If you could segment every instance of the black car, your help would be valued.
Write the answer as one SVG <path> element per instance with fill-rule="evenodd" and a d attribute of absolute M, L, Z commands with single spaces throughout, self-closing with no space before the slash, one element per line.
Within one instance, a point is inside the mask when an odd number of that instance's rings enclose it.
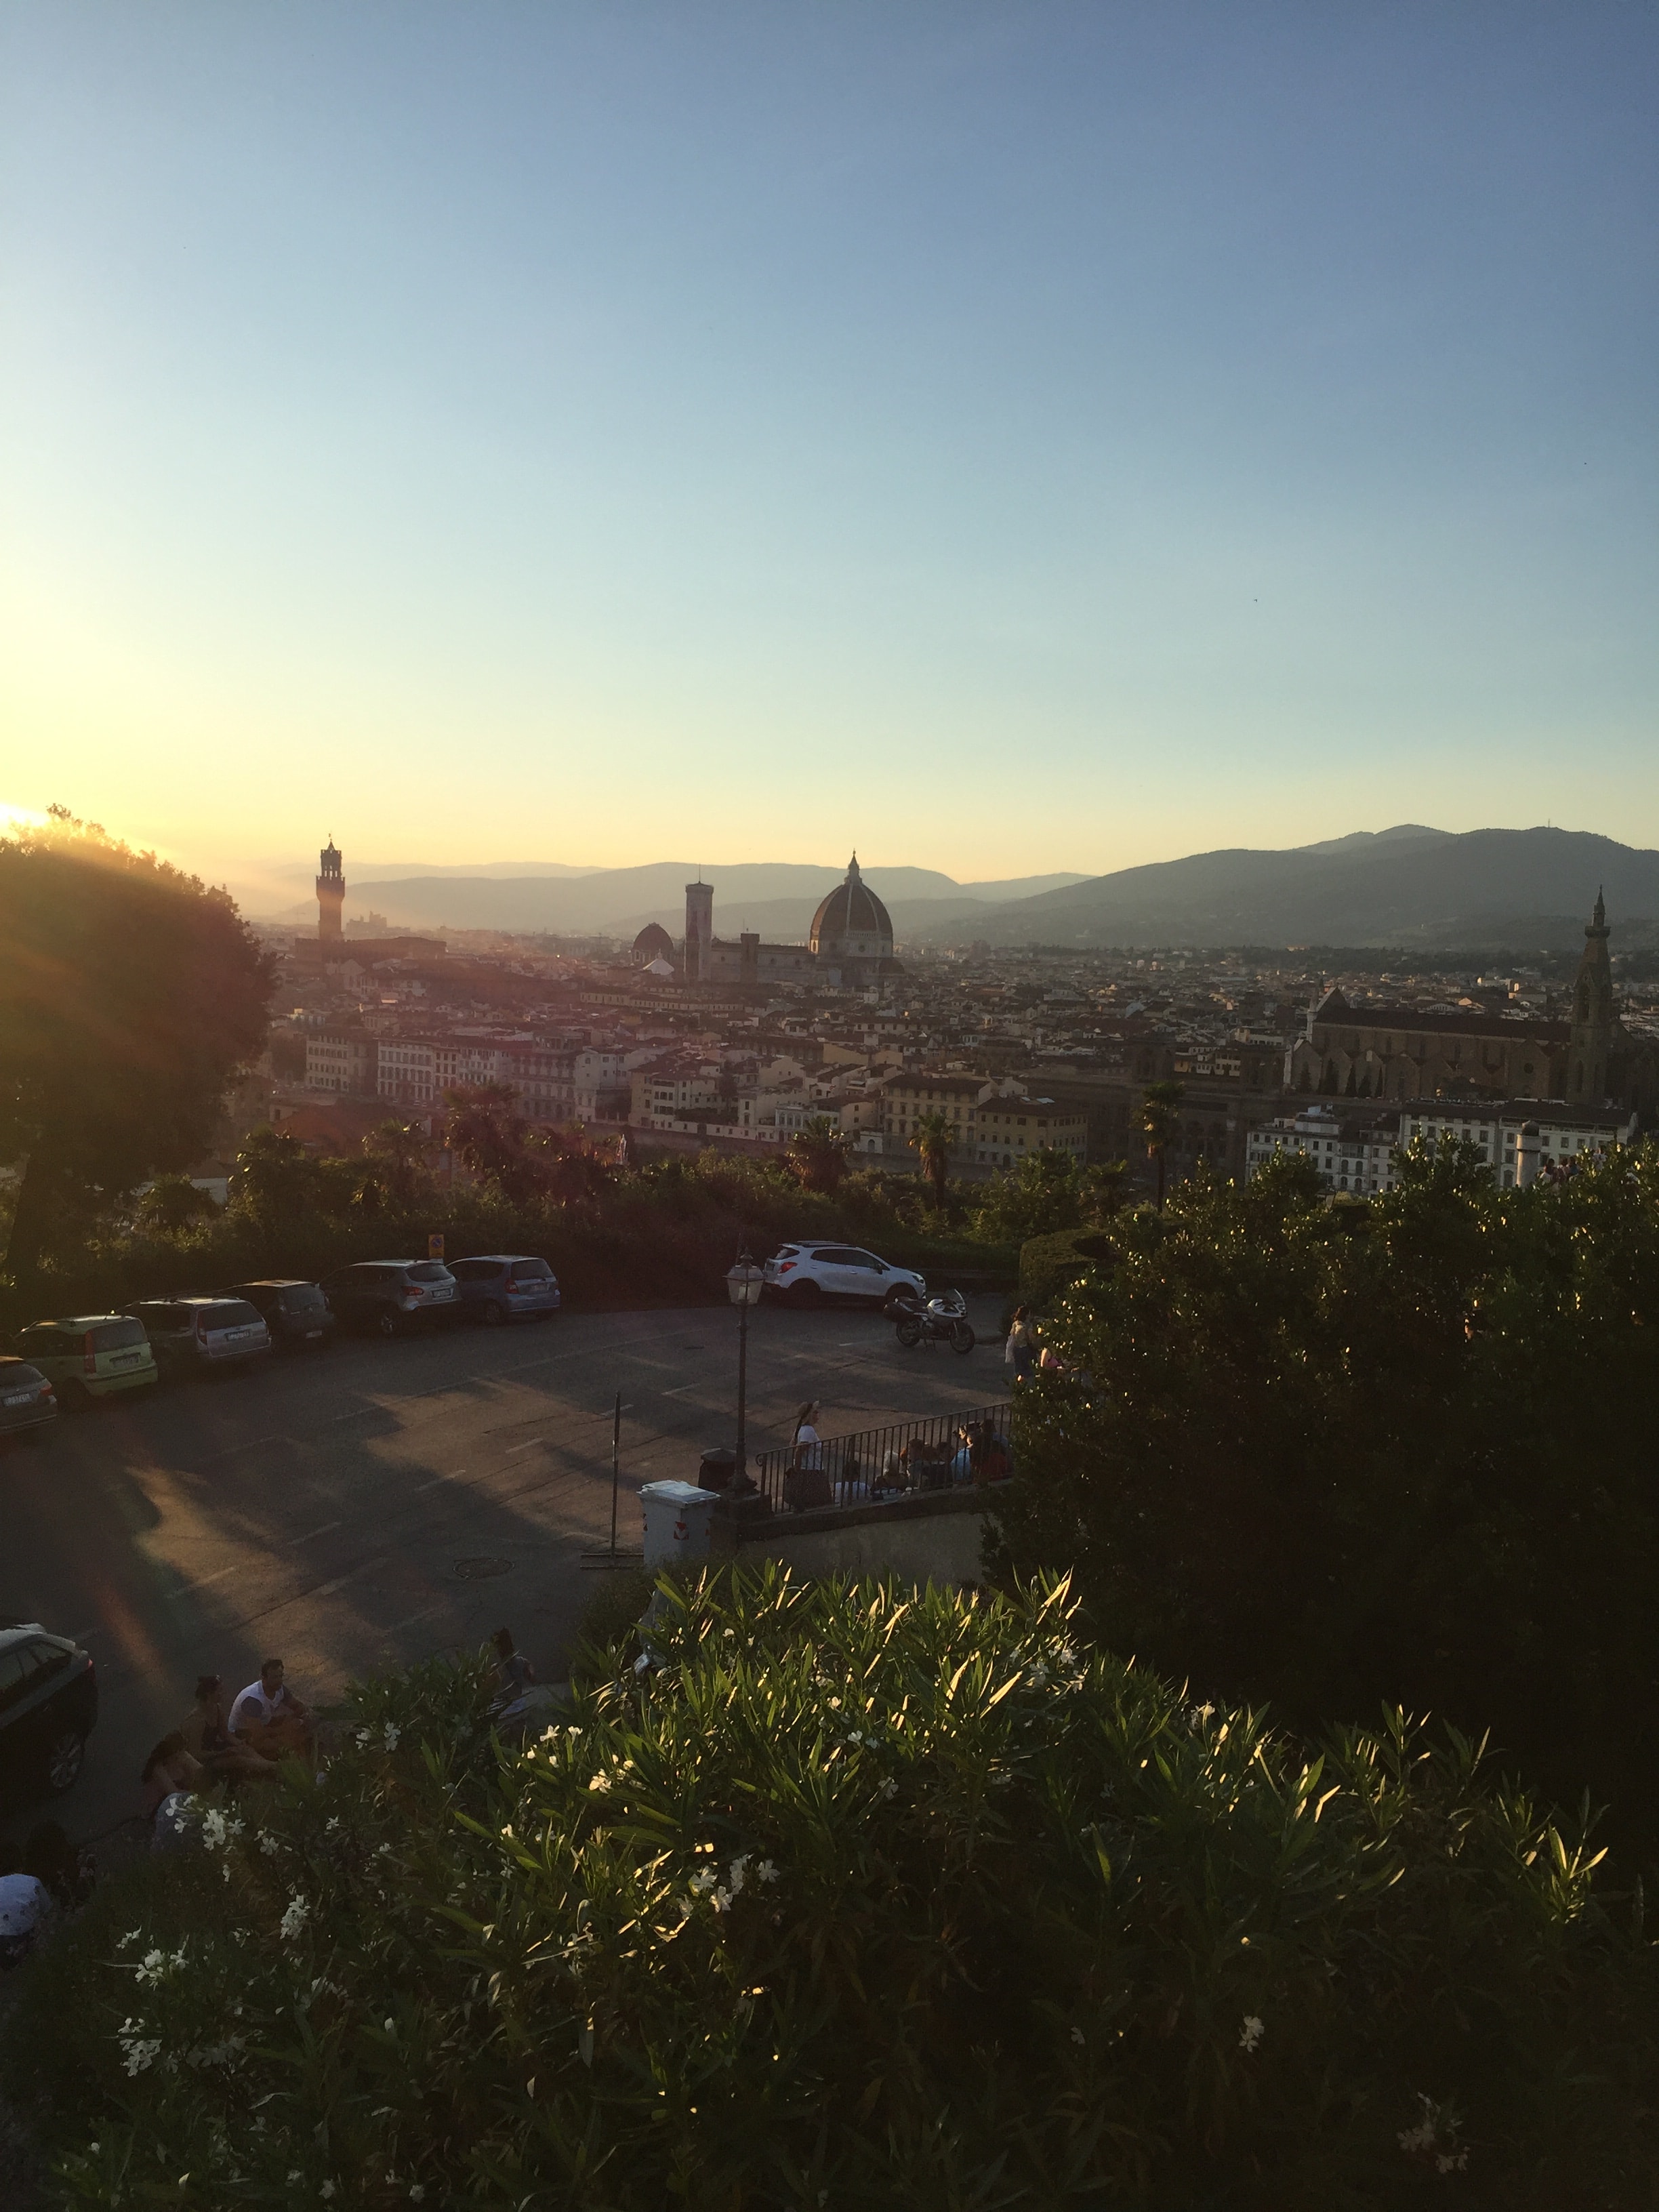
<path fill-rule="evenodd" d="M 359 1263 L 329 1277 L 322 1287 L 342 1326 L 373 1330 L 388 1338 L 400 1334 L 417 1326 L 453 1326 L 459 1316 L 458 1285 L 447 1267 L 437 1261 L 386 1261 Z"/>
<path fill-rule="evenodd" d="M 0 1784 L 11 1799 L 42 1791 L 58 1796 L 71 1788 L 82 1771 L 86 1741 L 98 1717 L 98 1691 L 91 1656 L 68 1639 L 47 1632 L 40 1624 L 9 1620 L 0 1622 Z"/>
<path fill-rule="evenodd" d="M 264 1317 L 273 1345 L 279 1350 L 323 1349 L 333 1340 L 337 1320 L 321 1285 L 312 1282 L 276 1279 L 241 1283 L 222 1292 L 222 1297 L 246 1301 Z"/>

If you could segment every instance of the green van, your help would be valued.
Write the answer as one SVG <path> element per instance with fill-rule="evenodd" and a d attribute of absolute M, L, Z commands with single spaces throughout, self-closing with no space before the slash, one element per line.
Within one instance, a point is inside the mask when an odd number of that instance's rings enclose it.
<path fill-rule="evenodd" d="M 17 1340 L 17 1351 L 52 1382 L 65 1410 L 136 1389 L 153 1387 L 159 1378 L 156 1360 L 142 1322 L 122 1315 L 74 1316 L 36 1323 L 22 1331 Z"/>

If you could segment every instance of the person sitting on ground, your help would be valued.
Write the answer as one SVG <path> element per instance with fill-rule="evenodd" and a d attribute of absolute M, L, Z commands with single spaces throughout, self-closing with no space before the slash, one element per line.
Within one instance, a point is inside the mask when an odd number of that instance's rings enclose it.
<path fill-rule="evenodd" d="M 60 1823 L 50 1820 L 39 1824 L 31 1832 L 24 1850 L 24 1871 L 43 1883 L 58 1911 L 66 1912 L 76 1910 L 90 1898 L 95 1881 L 95 1859 L 88 1847 L 75 1848 Z"/>
<path fill-rule="evenodd" d="M 224 1711 L 220 1676 L 204 1674 L 197 1679 L 195 1703 L 181 1724 L 181 1733 L 186 1747 L 211 1778 L 230 1780 L 274 1780 L 278 1773 L 277 1763 L 232 1735 Z"/>
<path fill-rule="evenodd" d="M 23 1870 L 22 1856 L 14 1843 L 0 1842 L 0 1972 L 19 1966 L 49 1928 L 53 1914 L 52 1899 L 42 1881 Z"/>
<path fill-rule="evenodd" d="M 505 1717 L 524 1706 L 526 1692 L 536 1683 L 534 1666 L 522 1655 L 518 1653 L 512 1633 L 505 1626 L 494 1632 L 489 1642 L 495 1654 L 495 1674 L 498 1686 L 491 1703 L 491 1713 Z"/>
<path fill-rule="evenodd" d="M 162 1802 L 177 1792 L 194 1792 L 205 1779 L 204 1769 L 186 1748 L 182 1734 L 176 1730 L 171 1732 L 155 1747 L 145 1763 L 141 1778 L 143 1817 L 151 1821 Z"/>
<path fill-rule="evenodd" d="M 988 1419 L 981 1422 L 975 1450 L 974 1477 L 975 1483 L 987 1484 L 1008 1480 L 1012 1473 L 1012 1454 L 1006 1440 L 998 1433 L 994 1422 Z"/>
<path fill-rule="evenodd" d="M 315 1735 L 310 1711 L 285 1685 L 284 1663 L 279 1656 L 264 1661 L 258 1680 L 244 1688 L 234 1701 L 229 1717 L 230 1732 L 239 1741 L 270 1760 L 288 1753 L 305 1757 L 311 1750 Z"/>

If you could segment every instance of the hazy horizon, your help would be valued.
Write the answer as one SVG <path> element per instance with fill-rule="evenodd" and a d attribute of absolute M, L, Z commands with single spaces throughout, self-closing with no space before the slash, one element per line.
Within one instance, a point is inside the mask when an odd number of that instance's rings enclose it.
<path fill-rule="evenodd" d="M 216 879 L 246 882 L 333 835 L 347 854 L 480 865 L 530 850 L 597 868 L 684 851 L 932 866 L 963 881 L 1115 868 L 1226 846 L 1288 847 L 1425 817 L 1451 830 L 1561 816 L 1659 846 L 1656 229 L 1659 17 L 1616 4 L 1328 9 L 921 0 L 902 11 L 753 4 L 349 4 L 227 11 L 202 0 L 16 0 L 0 19 L 0 809 L 63 804 Z"/>

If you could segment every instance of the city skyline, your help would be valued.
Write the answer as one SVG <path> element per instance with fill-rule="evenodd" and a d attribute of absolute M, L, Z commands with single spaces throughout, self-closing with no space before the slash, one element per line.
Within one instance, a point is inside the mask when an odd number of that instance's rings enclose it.
<path fill-rule="evenodd" d="M 0 28 L 9 339 L 0 361 L 0 803 L 34 811 L 56 800 L 210 877 L 246 886 L 325 828 L 375 861 L 630 865 L 673 855 L 933 866 L 961 880 L 1112 869 L 1227 846 L 1291 847 L 1413 818 L 1455 830 L 1551 820 L 1659 846 L 1652 410 L 1655 22 L 1614 6 L 1334 17 L 1313 7 L 854 10 L 294 8 L 263 19 L 200 6 L 18 5 Z"/>

